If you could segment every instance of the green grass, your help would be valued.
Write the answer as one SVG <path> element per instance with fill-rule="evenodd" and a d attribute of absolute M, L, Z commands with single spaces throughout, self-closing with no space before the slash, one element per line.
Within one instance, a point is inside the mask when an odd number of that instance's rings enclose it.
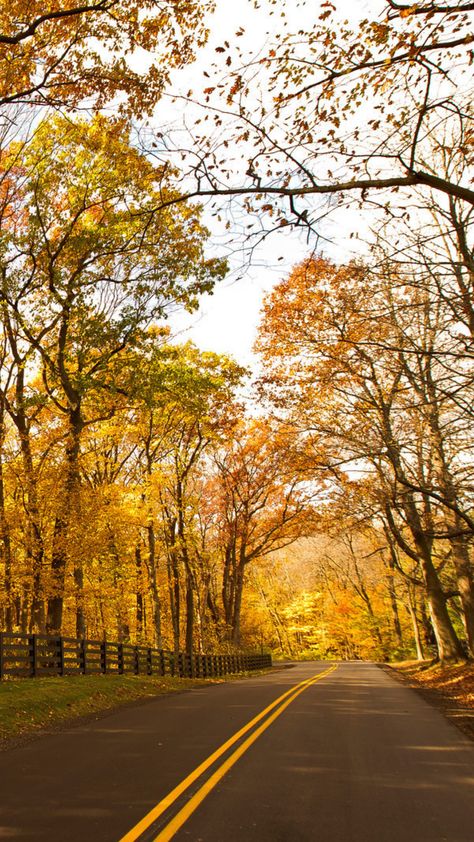
<path fill-rule="evenodd" d="M 6 744 L 29 735 L 54 728 L 71 720 L 112 710 L 118 707 L 148 698 L 214 683 L 220 679 L 189 679 L 156 676 L 112 675 L 98 676 L 72 676 L 53 678 L 6 680 L 0 683 L 0 743 Z"/>

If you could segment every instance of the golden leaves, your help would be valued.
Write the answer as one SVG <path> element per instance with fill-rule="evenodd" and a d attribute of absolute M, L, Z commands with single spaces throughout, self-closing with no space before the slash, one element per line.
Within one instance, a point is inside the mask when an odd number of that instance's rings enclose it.
<path fill-rule="evenodd" d="M 193 58 L 193 47 L 204 43 L 208 35 L 203 19 L 212 2 L 179 1 L 166 10 L 147 0 L 97 0 L 87 4 L 54 0 L 47 5 L 17 0 L 1 6 L 0 20 L 0 102 L 27 101 L 43 105 L 49 102 L 73 107 L 87 97 L 90 105 L 100 107 L 120 93 L 122 97 L 119 107 L 121 111 L 140 116 L 151 111 L 162 91 L 171 67 L 181 66 Z M 149 68 L 141 72 L 134 71 L 129 60 L 138 49 L 145 50 L 150 56 Z"/>

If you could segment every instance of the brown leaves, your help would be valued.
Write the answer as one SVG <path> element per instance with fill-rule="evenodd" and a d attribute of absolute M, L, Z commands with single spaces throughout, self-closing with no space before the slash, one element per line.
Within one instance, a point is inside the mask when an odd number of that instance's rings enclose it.
<path fill-rule="evenodd" d="M 233 100 L 236 95 L 243 87 L 243 78 L 239 73 L 235 78 L 233 83 L 229 91 L 227 99 L 227 104 L 231 104 Z"/>

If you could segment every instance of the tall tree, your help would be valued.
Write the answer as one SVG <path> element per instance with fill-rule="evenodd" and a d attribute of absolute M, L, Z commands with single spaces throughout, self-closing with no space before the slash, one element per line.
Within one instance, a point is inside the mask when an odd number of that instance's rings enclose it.
<path fill-rule="evenodd" d="M 289 456 L 291 452 L 290 441 L 263 422 L 251 421 L 236 429 L 230 441 L 217 449 L 214 457 L 217 473 L 214 491 L 215 507 L 218 513 L 217 541 L 222 561 L 222 604 L 229 640 L 236 646 L 240 644 L 242 602 L 247 566 L 270 553 L 289 545 L 302 535 L 311 531 L 315 519 L 314 500 L 319 490 L 307 485 Z"/>
<path fill-rule="evenodd" d="M 65 469 L 62 504 L 57 514 L 52 563 L 57 585 L 50 599 L 48 625 L 51 630 L 61 628 L 63 588 L 71 526 L 80 505 L 79 451 L 83 427 L 112 412 L 105 396 L 117 389 L 117 366 L 111 364 L 136 342 L 152 318 L 163 317 L 169 305 L 178 302 L 192 309 L 199 291 L 209 290 L 226 269 L 222 262 L 206 258 L 203 248 L 206 234 L 195 208 L 181 206 L 158 215 L 152 211 L 166 189 L 162 174 L 130 145 L 127 124 L 98 117 L 88 123 L 58 118 L 42 123 L 32 143 L 13 147 L 10 153 L 16 162 L 9 175 L 17 178 L 18 186 L 11 218 L 4 232 L 2 305 L 16 323 L 22 343 L 29 348 L 31 362 L 41 365 L 46 394 L 66 420 Z M 77 562 L 78 611 L 77 631 L 84 633 L 84 620 L 80 602 L 82 572 Z"/>
<path fill-rule="evenodd" d="M 162 344 L 159 340 L 155 344 L 143 349 L 131 362 L 134 370 L 132 391 L 136 401 L 134 434 L 138 447 L 137 471 L 141 474 L 143 504 L 145 509 L 146 556 L 153 598 L 156 638 L 160 646 L 162 599 L 160 592 L 160 563 L 164 557 L 167 570 L 169 603 L 173 632 L 173 646 L 176 654 L 179 650 L 182 638 L 182 620 L 181 599 L 184 592 L 184 635 L 186 652 L 193 652 L 196 641 L 196 601 L 200 587 L 196 550 L 196 521 L 198 514 L 194 501 L 194 488 L 203 455 L 212 441 L 225 437 L 234 421 L 234 392 L 243 375 L 243 369 L 227 357 L 200 351 L 190 343 L 184 346 Z"/>
<path fill-rule="evenodd" d="M 261 343 L 279 400 L 291 408 L 295 421 L 304 430 L 326 441 L 328 448 L 325 467 L 335 469 L 344 463 L 349 471 L 372 470 L 378 479 L 380 501 L 395 539 L 403 551 L 420 563 L 441 659 L 461 658 L 462 651 L 453 628 L 437 563 L 437 541 L 447 537 L 441 525 L 444 510 L 448 511 L 451 504 L 435 482 L 431 401 L 419 401 L 413 383 L 407 375 L 406 357 L 411 352 L 425 372 L 430 348 L 420 346 L 417 302 L 410 299 L 402 284 L 398 290 L 401 302 L 405 296 L 405 330 L 411 323 L 413 346 L 409 345 L 389 315 L 390 307 L 383 295 L 395 296 L 394 285 L 387 290 L 382 284 L 381 298 L 375 280 L 362 266 L 336 267 L 321 259 L 304 263 L 276 289 L 266 308 Z M 446 406 L 443 413 L 445 439 L 453 429 L 453 421 Z M 462 465 L 459 446 L 453 457 Z M 469 515 L 464 506 L 465 523 L 469 523 Z"/>

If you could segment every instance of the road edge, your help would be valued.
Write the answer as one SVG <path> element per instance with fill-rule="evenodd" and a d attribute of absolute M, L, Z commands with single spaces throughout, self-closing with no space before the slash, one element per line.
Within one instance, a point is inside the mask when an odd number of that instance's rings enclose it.
<path fill-rule="evenodd" d="M 409 688 L 414 690 L 432 707 L 436 708 L 450 724 L 460 731 L 472 742 L 474 742 L 474 711 L 468 712 L 453 698 L 440 690 L 427 687 L 418 682 L 415 677 L 406 675 L 400 671 L 393 665 L 379 661 L 378 666 L 389 675 L 400 683 Z"/>

